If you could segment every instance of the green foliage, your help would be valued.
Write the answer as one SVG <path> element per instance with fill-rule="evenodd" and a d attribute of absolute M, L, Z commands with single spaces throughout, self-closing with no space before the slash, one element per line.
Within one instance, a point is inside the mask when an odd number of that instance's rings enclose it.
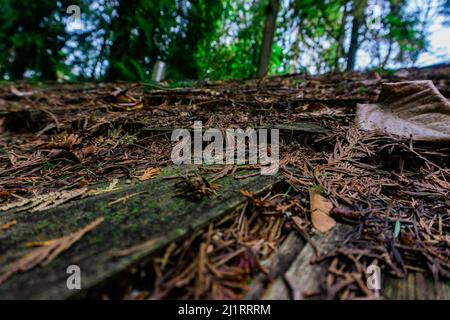
<path fill-rule="evenodd" d="M 58 7 L 64 3 L 63 1 L 49 0 L 27 2 L 10 0 L 1 0 L 0 21 L 0 76 L 5 79 L 17 79 L 26 76 L 34 78 L 47 79 L 53 80 L 57 78 L 57 71 L 64 71 L 63 62 L 64 55 L 61 51 L 66 39 L 66 36 Z"/>
<path fill-rule="evenodd" d="M 205 76 L 214 79 L 245 79 L 253 77 L 256 73 L 257 67 L 257 62 L 262 35 L 265 1 L 225 0 L 224 5 L 223 15 L 221 19 L 221 28 L 218 32 L 218 36 L 212 44 L 212 51 L 210 51 L 208 59 L 203 60 L 199 55 L 200 66 L 204 71 Z"/>
<path fill-rule="evenodd" d="M 184 32 L 175 33 L 174 38 L 166 59 L 170 66 L 177 66 L 172 69 L 173 78 L 178 79 L 198 79 L 204 77 L 207 71 L 207 66 L 201 64 L 204 61 L 208 61 L 214 49 L 212 45 L 213 41 L 218 37 L 218 31 L 223 10 L 222 3 L 216 0 L 198 0 L 189 2 L 191 5 L 180 12 L 180 16 L 186 23 Z"/>
<path fill-rule="evenodd" d="M 81 80 L 94 79 L 140 81 L 149 82 L 155 61 L 161 60 L 167 63 L 167 78 L 173 81 L 208 79 L 246 79 L 255 77 L 265 18 L 264 9 L 268 0 L 95 0 L 52 0 L 30 1 L 0 0 L 0 79 L 60 79 Z M 351 11 L 357 0 L 289 0 L 281 2 L 269 69 L 269 75 L 303 71 L 325 72 L 342 70 L 346 63 L 352 20 Z M 421 53 L 427 50 L 427 29 L 430 18 L 424 9 L 407 10 L 410 0 L 373 0 L 364 9 L 365 22 L 360 31 L 358 47 L 370 55 L 371 64 L 367 67 L 384 69 L 388 66 L 414 64 Z M 66 8 L 72 4 L 80 5 L 84 28 L 80 30 L 70 30 L 67 26 Z M 449 17 L 450 0 L 435 0 L 440 2 L 441 14 Z"/>

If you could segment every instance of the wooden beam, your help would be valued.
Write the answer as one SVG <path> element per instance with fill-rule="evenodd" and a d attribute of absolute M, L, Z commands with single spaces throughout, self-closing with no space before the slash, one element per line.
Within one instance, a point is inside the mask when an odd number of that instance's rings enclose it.
<path fill-rule="evenodd" d="M 24 245 L 29 241 L 43 241 L 60 237 L 78 230 L 101 216 L 105 221 L 45 267 L 38 266 L 28 271 L 15 275 L 0 286 L 0 299 L 65 299 L 75 295 L 80 296 L 88 289 L 104 284 L 137 264 L 148 262 L 153 253 L 174 241 L 180 240 L 197 230 L 222 217 L 244 202 L 245 198 L 241 196 L 239 190 L 244 189 L 257 193 L 268 190 L 281 180 L 276 176 L 256 176 L 245 179 L 235 179 L 227 176 L 216 182 L 221 185 L 216 196 L 211 199 L 205 198 L 200 201 L 195 201 L 175 196 L 175 186 L 176 180 L 163 178 L 170 176 L 192 172 L 193 168 L 172 167 L 163 169 L 158 178 L 118 191 L 77 201 L 42 212 L 6 212 L 1 215 L 17 221 L 14 227 L 0 233 L 0 269 L 8 263 L 17 259 L 17 255 L 27 250 Z M 82 293 L 76 290 L 68 290 L 66 283 L 68 276 L 66 270 L 69 265 L 78 265 L 81 270 Z M 126 249 L 152 240 L 156 240 L 153 246 L 144 247 L 139 251 L 124 257 L 113 257 L 110 252 Z M 128 198 L 125 203 L 121 202 L 109 205 L 113 201 L 136 193 L 140 194 Z"/>

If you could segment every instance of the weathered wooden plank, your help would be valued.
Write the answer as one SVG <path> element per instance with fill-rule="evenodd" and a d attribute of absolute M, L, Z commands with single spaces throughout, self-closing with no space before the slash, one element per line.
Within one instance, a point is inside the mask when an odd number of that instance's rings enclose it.
<path fill-rule="evenodd" d="M 450 300 L 450 285 L 447 283 L 439 281 L 435 281 L 422 273 L 418 272 L 410 272 L 405 279 L 401 279 L 390 277 L 386 277 L 382 283 L 382 287 L 381 291 L 384 296 L 389 299 L 396 300 Z"/>
<path fill-rule="evenodd" d="M 252 282 L 249 292 L 246 294 L 245 299 L 252 300 L 259 299 L 263 293 L 267 285 L 272 281 L 282 276 L 292 264 L 304 247 L 306 243 L 305 241 L 296 231 L 292 231 L 288 236 L 275 254 L 271 258 L 260 263 L 269 271 L 269 275 L 259 274 Z"/>
<path fill-rule="evenodd" d="M 319 266 L 315 264 L 311 264 L 311 262 L 315 256 L 315 252 L 313 246 L 308 242 L 283 276 L 289 281 L 291 286 L 299 290 L 302 296 L 298 298 L 303 299 L 303 293 L 318 292 L 319 290 L 319 277 L 321 276 Z M 325 253 L 333 248 L 351 228 L 349 225 L 339 224 L 328 233 L 315 235 L 311 240 L 319 251 L 319 254 Z M 268 288 L 261 297 L 263 299 L 277 299 L 286 300 L 291 298 L 287 287 L 283 278 L 279 276 Z"/>
<path fill-rule="evenodd" d="M 0 233 L 0 266 L 16 259 L 16 254 L 25 251 L 24 244 L 29 241 L 42 241 L 60 237 L 80 229 L 99 217 L 104 217 L 105 221 L 45 267 L 37 267 L 24 273 L 15 275 L 0 286 L 0 299 L 57 299 L 68 298 L 80 292 L 68 290 L 66 284 L 67 277 L 66 270 L 69 265 L 77 265 L 81 268 L 82 288 L 85 289 L 105 283 L 112 277 L 138 263 L 143 263 L 156 250 L 189 234 L 196 229 L 204 226 L 243 203 L 244 199 L 239 193 L 239 189 L 246 189 L 258 193 L 269 189 L 280 180 L 277 176 L 256 176 L 241 180 L 226 177 L 218 181 L 221 186 L 216 197 L 196 202 L 189 199 L 174 197 L 175 191 L 174 180 L 163 180 L 163 176 L 171 176 L 180 172 L 186 172 L 186 169 L 167 168 L 156 179 L 116 192 L 85 199 L 42 212 L 31 213 L 27 212 L 7 213 L 9 219 L 13 217 L 18 222 L 14 227 Z M 125 249 L 144 242 L 151 239 L 156 239 L 155 245 L 131 255 L 119 258 L 110 255 L 112 249 Z M 118 203 L 108 207 L 110 201 L 138 192 L 145 192 L 131 198 L 125 203 Z"/>
<path fill-rule="evenodd" d="M 263 292 L 263 285 L 260 280 L 254 283 L 249 293 L 248 297 L 254 299 L 288 299 L 292 298 L 283 276 L 289 281 L 289 285 L 301 293 L 300 299 L 305 299 L 303 293 L 311 293 L 319 291 L 320 277 L 324 277 L 320 272 L 320 265 L 310 263 L 314 257 L 314 251 L 311 245 L 307 243 L 296 258 L 286 270 L 285 272 L 278 272 L 274 281 Z M 380 293 L 382 297 L 395 300 L 400 299 L 417 299 L 446 300 L 450 299 L 450 284 L 443 282 L 435 282 L 429 277 L 421 273 L 410 272 L 404 279 L 400 279 L 382 275 L 382 280 Z M 319 234 L 312 238 L 312 241 L 318 249 L 320 253 L 325 253 L 331 249 L 352 229 L 348 225 L 338 224 L 336 228 L 325 234 Z M 290 250 L 295 251 L 300 242 L 285 241 L 279 250 L 282 254 Z"/>
<path fill-rule="evenodd" d="M 282 132 L 287 133 L 291 133 L 312 134 L 325 133 L 329 132 L 329 130 L 316 124 L 311 122 L 301 121 L 297 121 L 297 122 L 278 124 L 274 124 L 273 126 L 269 126 L 261 127 L 260 128 L 274 129 L 278 129 Z"/>
<path fill-rule="evenodd" d="M 298 122 L 274 124 L 272 125 L 257 126 L 256 129 L 279 129 L 281 133 L 311 134 L 327 133 L 329 130 L 314 123 L 305 121 L 296 121 Z M 177 128 L 173 127 L 146 127 L 140 130 L 144 132 L 150 132 L 165 133 L 172 132 Z M 202 127 L 203 132 L 209 129 L 208 127 Z M 193 132 L 193 128 L 186 128 L 191 132 Z"/>

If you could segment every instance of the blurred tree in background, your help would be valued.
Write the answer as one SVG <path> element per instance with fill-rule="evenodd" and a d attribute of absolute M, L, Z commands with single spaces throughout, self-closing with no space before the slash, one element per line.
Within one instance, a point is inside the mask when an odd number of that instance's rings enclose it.
<path fill-rule="evenodd" d="M 351 71 L 362 65 L 361 60 L 366 58 L 365 68 L 384 68 L 415 65 L 420 54 L 429 48 L 429 27 L 436 13 L 449 18 L 450 0 L 211 0 L 85 0 L 75 1 L 53 0 L 28 1 L 22 0 L 0 0 L 0 77 L 7 80 L 28 79 L 108 80 L 149 81 L 154 62 L 161 60 L 168 64 L 167 77 L 173 80 L 194 79 L 245 79 L 271 74 L 302 72 L 332 72 Z M 66 9 L 73 3 L 81 8 L 81 26 L 71 26 Z"/>
<path fill-rule="evenodd" d="M 64 64 L 64 56 L 62 49 L 67 39 L 67 35 L 64 30 L 65 26 L 62 20 L 62 15 L 65 15 L 65 9 L 68 5 L 65 1 L 47 0 L 27 2 L 27 1 L 0 0 L 0 74 L 2 78 L 20 79 L 27 74 L 30 76 L 48 80 L 55 80 L 57 77 L 57 72 L 67 68 Z"/>

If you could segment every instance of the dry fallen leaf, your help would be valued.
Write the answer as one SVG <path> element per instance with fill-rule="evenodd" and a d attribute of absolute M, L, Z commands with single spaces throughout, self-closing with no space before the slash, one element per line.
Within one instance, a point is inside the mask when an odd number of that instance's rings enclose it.
<path fill-rule="evenodd" d="M 333 228 L 336 224 L 335 220 L 331 216 L 330 218 L 330 213 L 333 207 L 330 201 L 321 195 L 316 191 L 314 189 L 310 189 L 309 192 L 310 198 L 311 218 L 314 228 L 323 233 L 328 231 Z"/>
<path fill-rule="evenodd" d="M 159 173 L 161 169 L 159 168 L 149 167 L 151 168 L 147 168 L 143 174 L 139 179 L 141 181 L 145 181 L 153 178 L 157 176 Z"/>
<path fill-rule="evenodd" d="M 384 83 L 377 104 L 357 104 L 357 122 L 360 128 L 367 131 L 380 130 L 407 138 L 412 137 L 412 139 L 422 141 L 450 141 L 450 103 L 438 90 L 430 80 L 424 81 L 410 81 L 395 83 Z"/>
<path fill-rule="evenodd" d="M 104 221 L 104 217 L 100 217 L 85 227 L 71 234 L 57 239 L 51 240 L 52 242 L 48 244 L 32 250 L 32 251 L 27 252 L 17 260 L 7 265 L 0 270 L 0 285 L 16 273 L 28 271 L 38 265 L 45 266 L 55 259 L 59 254 L 69 249 L 72 245 L 83 237 L 87 233 L 91 231 Z"/>

